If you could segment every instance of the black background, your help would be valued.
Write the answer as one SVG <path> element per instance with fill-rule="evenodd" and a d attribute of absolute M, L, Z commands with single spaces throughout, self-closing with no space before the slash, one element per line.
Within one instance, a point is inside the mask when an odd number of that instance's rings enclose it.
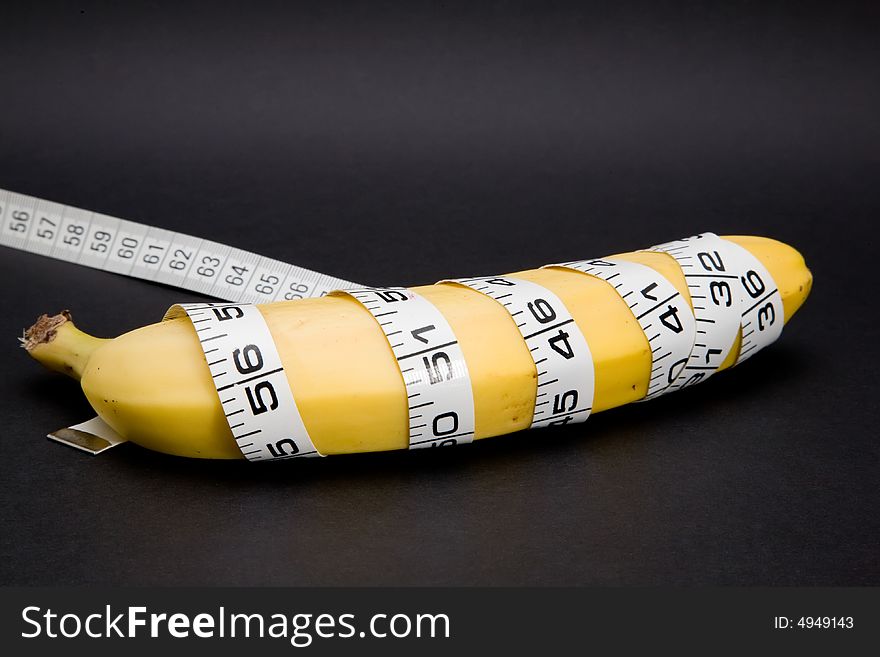
<path fill-rule="evenodd" d="M 358 281 L 375 284 L 418 284 L 450 276 L 487 274 L 633 249 L 704 230 L 776 237 L 802 250 L 816 278 L 812 297 L 775 345 L 740 368 L 678 395 L 602 413 L 582 425 L 514 435 L 448 451 L 351 456 L 266 466 L 178 459 L 126 445 L 94 458 L 46 441 L 45 432 L 92 416 L 75 382 L 45 372 L 16 348 L 15 338 L 39 313 L 71 307 L 82 329 L 109 336 L 158 320 L 168 305 L 194 295 L 4 248 L 0 250 L 1 334 L 6 336 L 0 391 L 2 434 L 0 441 L 0 584 L 543 585 L 699 584 L 880 584 L 878 499 L 876 221 L 880 207 L 880 15 L 875 5 L 732 3 L 711 10 L 705 3 L 571 6 L 552 3 L 345 5 L 331 2 L 190 6 L 156 2 L 134 10 L 81 3 L 4 13 L 0 42 L 0 187 L 205 237 Z"/>

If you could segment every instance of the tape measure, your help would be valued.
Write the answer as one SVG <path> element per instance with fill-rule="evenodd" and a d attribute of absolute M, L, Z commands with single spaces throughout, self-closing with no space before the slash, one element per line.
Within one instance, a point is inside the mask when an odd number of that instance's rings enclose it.
<path fill-rule="evenodd" d="M 475 422 L 472 386 L 464 356 L 452 329 L 440 311 L 422 296 L 404 288 L 360 288 L 341 292 L 359 301 L 376 319 L 389 342 L 406 387 L 409 416 L 409 449 L 455 445 L 473 441 Z"/>
<path fill-rule="evenodd" d="M 189 317 L 197 334 L 223 408 L 226 420 L 239 449 L 248 460 L 285 459 L 320 455 L 310 439 L 298 409 L 274 341 L 264 320 L 257 307 L 249 304 L 176 304 L 165 315 L 165 320 L 185 316 Z"/>
<path fill-rule="evenodd" d="M 455 283 L 474 289 L 494 299 L 506 309 L 526 343 L 536 369 L 536 399 L 531 428 L 564 424 L 586 420 L 591 410 L 594 396 L 594 365 L 589 347 L 582 333 L 562 301 L 549 289 L 529 281 L 506 276 L 445 280 L 440 283 Z"/>
<path fill-rule="evenodd" d="M 611 258 L 572 262 L 548 266 L 575 270 L 601 279 L 609 283 L 626 303 L 639 323 L 651 349 L 652 366 L 646 400 L 664 392 L 677 377 L 678 373 L 687 361 L 693 347 L 695 334 L 695 320 L 687 301 L 667 279 L 651 268 L 637 263 Z"/>
<path fill-rule="evenodd" d="M 651 249 L 666 253 L 676 259 L 685 277 L 693 305 L 694 316 L 698 326 L 692 352 L 680 375 L 669 389 L 674 390 L 703 381 L 713 375 L 728 356 L 738 333 L 743 332 L 737 364 L 741 363 L 758 350 L 776 340 L 781 333 L 784 314 L 781 297 L 771 276 L 761 262 L 741 246 L 725 240 L 712 233 L 704 233 L 694 236 L 656 246 Z"/>
<path fill-rule="evenodd" d="M 67 206 L 0 189 L 0 244 L 10 247 L 106 271 L 165 284 L 228 301 L 261 303 L 321 296 L 334 289 L 354 286 L 351 282 L 208 240 Z"/>
<path fill-rule="evenodd" d="M 225 302 L 173 305 L 164 318 L 188 317 L 197 334 L 229 427 L 243 455 L 254 462 L 320 456 L 302 419 L 270 331 L 258 307 L 253 304 L 337 294 L 351 296 L 371 314 L 386 337 L 407 391 L 410 449 L 466 444 L 474 440 L 475 422 L 473 392 L 466 360 L 453 330 L 438 308 L 410 289 L 367 287 L 212 241 L 0 190 L 0 245 L 137 278 L 162 283 L 221 299 Z M 713 374 L 728 356 L 741 331 L 740 363 L 780 336 L 784 318 L 781 296 L 767 268 L 745 249 L 709 232 L 650 248 L 676 259 L 686 279 L 690 300 L 655 269 L 614 257 L 546 265 L 575 271 L 606 281 L 627 305 L 643 331 L 652 356 L 647 399 L 703 381 Z M 591 411 L 596 384 L 592 354 L 582 331 L 560 298 L 542 285 L 507 275 L 446 280 L 439 283 L 463 286 L 496 300 L 507 312 L 529 349 L 536 372 L 536 400 L 531 427 L 540 427 L 586 420 Z M 52 438 L 95 454 L 124 441 L 98 419 L 50 433 Z"/>

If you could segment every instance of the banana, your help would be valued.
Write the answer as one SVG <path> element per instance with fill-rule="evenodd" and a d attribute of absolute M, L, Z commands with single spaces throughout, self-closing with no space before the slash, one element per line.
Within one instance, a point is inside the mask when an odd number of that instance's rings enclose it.
<path fill-rule="evenodd" d="M 98 339 L 79 330 L 66 312 L 52 317 L 43 316 L 25 335 L 24 345 L 30 355 L 46 366 L 76 378 L 95 412 L 121 436 L 146 448 L 179 456 L 222 459 L 243 458 L 230 430 L 192 323 L 185 317 L 148 325 L 112 339 Z M 405 386 L 387 340 L 374 318 L 357 301 L 344 295 L 259 305 L 278 350 L 298 407 L 315 447 L 324 455 L 407 448 L 408 442 L 408 412 Z M 440 310 L 457 336 L 471 376 L 475 418 L 475 440 L 529 428 L 536 400 L 536 368 L 522 338 L 503 306 L 488 297 L 459 285 L 440 284 L 412 288 Z M 565 303 L 590 346 L 595 366 L 594 413 L 641 399 L 647 394 L 652 355 L 645 335 L 629 308 L 608 282 L 576 271 L 547 268 L 510 274 L 548 288 Z M 796 249 L 770 238 L 725 236 L 755 256 L 773 276 L 781 295 L 787 323 L 810 293 L 812 276 Z M 615 256 L 651 267 L 664 276 L 690 301 L 687 284 L 677 261 L 665 253 L 641 251 Z M 737 361 L 740 335 L 720 369 L 727 369 Z"/>

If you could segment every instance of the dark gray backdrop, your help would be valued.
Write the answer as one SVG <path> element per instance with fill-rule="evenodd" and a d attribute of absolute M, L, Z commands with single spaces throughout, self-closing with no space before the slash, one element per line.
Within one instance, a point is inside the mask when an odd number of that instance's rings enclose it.
<path fill-rule="evenodd" d="M 635 6 L 498 3 L 458 10 L 446 3 L 272 4 L 176 9 L 176 3 L 156 2 L 139 9 L 78 5 L 4 11 L 0 42 L 0 187 L 202 236 L 369 284 L 418 284 L 450 276 L 486 274 L 627 250 L 705 230 L 773 236 L 801 248 L 816 279 L 814 294 L 777 344 L 741 368 L 679 395 L 594 416 L 587 424 L 506 437 L 450 451 L 353 456 L 271 466 L 176 459 L 126 445 L 95 459 L 46 441 L 46 431 L 91 417 L 75 383 L 45 372 L 16 349 L 15 336 L 40 313 L 71 307 L 84 330 L 109 336 L 158 320 L 170 303 L 196 298 L 175 290 L 6 249 L 0 250 L 1 335 L 6 335 L 0 391 L 3 427 L 0 442 L 0 584 L 505 584 L 875 584 L 880 583 L 875 295 L 880 137 L 878 10 L 866 6 L 737 3 L 710 10 L 703 2 Z"/>

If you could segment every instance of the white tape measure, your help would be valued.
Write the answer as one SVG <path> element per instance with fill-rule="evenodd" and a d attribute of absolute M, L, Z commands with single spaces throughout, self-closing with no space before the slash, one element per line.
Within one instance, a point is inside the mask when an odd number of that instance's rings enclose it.
<path fill-rule="evenodd" d="M 199 339 L 229 426 L 243 455 L 251 461 L 319 456 L 303 422 L 274 342 L 256 303 L 315 297 L 330 293 L 351 295 L 370 312 L 387 338 L 407 391 L 410 449 L 472 442 L 475 428 L 473 393 L 466 361 L 451 327 L 436 306 L 409 289 L 357 287 L 348 281 L 215 242 L 0 190 L 0 245 L 185 289 L 232 302 L 174 306 L 165 317 L 189 316 Z M 685 277 L 694 309 L 667 279 L 650 267 L 615 258 L 577 261 L 547 266 L 572 269 L 608 282 L 628 305 L 651 347 L 652 366 L 646 399 L 699 382 L 711 376 L 726 359 L 739 331 L 743 333 L 737 364 L 779 337 L 785 319 L 781 296 L 768 270 L 745 248 L 708 233 L 652 247 L 676 259 Z M 531 353 L 537 374 L 533 428 L 587 419 L 594 399 L 594 368 L 589 345 L 561 300 L 545 287 L 513 277 L 497 276 L 445 281 L 470 287 L 495 299 L 508 311 Z M 55 439 L 94 453 L 125 440 L 97 420 L 49 434 Z"/>
<path fill-rule="evenodd" d="M 333 293 L 349 295 L 359 301 L 376 319 L 389 342 L 406 387 L 409 418 L 409 449 L 457 445 L 473 441 L 475 424 L 472 386 L 467 366 L 457 339 L 445 318 L 435 306 L 415 292 L 402 288 L 358 288 Z"/>
<path fill-rule="evenodd" d="M 353 286 L 351 282 L 215 242 L 6 191 L 0 190 L 1 245 L 120 274 L 170 285 L 225 300 L 260 303 L 320 296 L 334 289 Z"/>
<path fill-rule="evenodd" d="M 652 250 L 663 252 L 675 258 L 682 270 L 688 286 L 698 327 L 693 351 L 685 367 L 669 390 L 674 390 L 703 381 L 713 375 L 728 356 L 738 332 L 742 329 L 742 339 L 737 364 L 748 358 L 752 353 L 776 340 L 781 333 L 784 315 L 781 297 L 769 273 L 756 257 L 740 246 L 709 232 L 656 246 Z"/>
<path fill-rule="evenodd" d="M 587 419 L 592 409 L 594 394 L 594 365 L 589 347 L 580 329 L 562 301 L 551 290 L 532 282 L 508 276 L 445 280 L 440 283 L 457 283 L 486 294 L 500 303 L 509 313 L 528 347 L 536 369 L 536 400 L 531 427 L 535 428 L 583 421 Z"/>
<path fill-rule="evenodd" d="M 299 412 L 279 355 L 265 320 L 257 307 L 249 304 L 208 303 L 204 304 L 182 304 L 174 306 L 166 313 L 165 320 L 185 315 L 190 318 L 197 334 L 223 408 L 228 425 L 242 454 L 250 461 L 320 456 L 309 436 Z"/>
<path fill-rule="evenodd" d="M 651 349 L 651 369 L 646 400 L 664 392 L 678 376 L 693 348 L 696 329 L 694 317 L 687 301 L 667 279 L 649 266 L 613 258 L 605 258 L 564 263 L 548 266 L 570 269 L 600 278 L 610 284 L 625 302 L 642 328 Z"/>
<path fill-rule="evenodd" d="M 739 271 L 744 272 L 739 276 L 742 288 L 741 307 L 741 318 L 742 340 L 737 364 L 741 363 L 759 350 L 770 344 L 780 336 L 784 323 L 784 310 L 780 292 L 768 270 L 746 249 L 731 243 L 741 263 Z"/>

